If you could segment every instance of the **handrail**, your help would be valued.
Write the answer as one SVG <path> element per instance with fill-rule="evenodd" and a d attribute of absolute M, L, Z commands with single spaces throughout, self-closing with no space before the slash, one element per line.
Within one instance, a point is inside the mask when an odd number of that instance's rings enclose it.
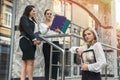
<path fill-rule="evenodd" d="M 120 51 L 120 49 L 119 49 L 107 44 L 101 43 L 102 45 L 113 49 Z"/>
<path fill-rule="evenodd" d="M 64 50 L 58 46 L 48 40 L 42 36 L 40 36 L 40 38 L 49 44 L 62 51 L 63 53 L 64 51 Z"/>
<path fill-rule="evenodd" d="M 67 37 L 72 36 L 82 39 L 83 39 L 83 38 L 76 34 L 72 33 L 68 34 L 61 34 L 49 35 L 45 36 L 47 35 L 39 35 L 45 38 L 49 38 L 60 37 L 64 37 L 69 36 Z"/>
<path fill-rule="evenodd" d="M 74 25 L 81 28 L 82 29 L 86 29 L 84 28 L 83 27 L 71 22 L 71 25 Z"/>
<path fill-rule="evenodd" d="M 76 34 L 72 33 L 68 34 L 61 34 L 57 35 L 59 34 L 55 35 L 50 35 L 46 36 L 44 35 L 40 35 L 46 38 L 50 38 L 59 37 L 64 37 L 69 36 L 67 37 L 72 36 L 73 36 L 80 39 L 84 39 L 83 38 Z M 103 47 L 104 46 L 117 50 L 119 50 L 120 52 L 120 49 L 114 47 L 110 45 L 103 43 L 101 43 Z"/>
<path fill-rule="evenodd" d="M 64 60 L 64 55 L 65 51 L 61 48 L 48 40 L 42 36 L 40 34 L 39 36 L 40 38 L 49 44 L 56 48 L 60 50 L 63 54 L 62 59 L 63 57 L 62 62 L 62 71 L 61 75 L 62 73 L 61 78 L 62 76 L 61 80 L 64 80 L 64 63 L 65 65 Z M 49 74 L 49 76 L 50 76 L 50 75 Z"/>

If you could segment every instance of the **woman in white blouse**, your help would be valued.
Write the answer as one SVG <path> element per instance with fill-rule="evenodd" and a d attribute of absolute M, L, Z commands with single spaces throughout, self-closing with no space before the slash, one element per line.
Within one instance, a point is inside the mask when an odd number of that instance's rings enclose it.
<path fill-rule="evenodd" d="M 79 54 L 81 57 L 82 62 L 81 66 L 82 74 L 82 80 L 101 80 L 101 76 L 100 74 L 102 68 L 104 68 L 102 67 L 106 65 L 106 60 L 104 52 L 102 46 L 100 42 L 96 42 L 98 41 L 98 37 L 96 32 L 95 31 L 95 30 L 88 28 L 83 31 L 83 36 L 84 40 L 86 43 L 86 45 L 79 47 L 72 47 L 70 50 L 71 52 Z"/>
<path fill-rule="evenodd" d="M 57 28 L 53 30 L 50 29 L 50 28 L 52 21 L 52 14 L 50 9 L 46 9 L 48 10 L 45 10 L 44 14 L 45 18 L 45 21 L 44 22 L 40 24 L 39 29 L 40 27 L 40 31 L 43 35 L 47 35 L 60 34 L 61 32 L 59 28 Z M 43 52 L 45 61 L 45 80 L 48 80 L 49 78 L 49 72 L 50 58 L 50 54 L 51 50 L 50 52 L 51 47 L 50 49 L 51 46 L 47 43 L 43 43 L 43 50 L 42 48 Z M 59 52 L 52 52 L 53 56 L 52 54 L 52 62 L 53 64 L 57 64 L 59 57 Z M 52 69 L 52 78 L 56 80 L 57 78 L 57 71 L 58 67 L 57 66 L 53 66 Z M 47 38 L 48 40 L 53 42 L 54 43 L 59 46 L 59 42 L 57 37 L 55 38 Z M 56 50 L 54 47 L 53 50 Z"/>

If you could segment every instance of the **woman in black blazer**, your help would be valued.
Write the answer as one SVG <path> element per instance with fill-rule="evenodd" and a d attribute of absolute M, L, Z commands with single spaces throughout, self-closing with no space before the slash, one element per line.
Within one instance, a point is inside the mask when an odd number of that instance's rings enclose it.
<path fill-rule="evenodd" d="M 25 80 L 26 76 L 27 74 L 29 79 L 29 80 L 33 80 L 33 68 L 35 56 L 36 45 L 41 43 L 40 42 L 40 41 L 35 38 L 34 32 L 35 24 L 36 22 L 34 18 L 35 12 L 35 7 L 32 5 L 28 5 L 25 9 L 23 14 L 21 18 L 20 19 L 19 29 L 21 34 L 19 35 L 21 36 L 20 40 L 19 45 L 23 53 L 22 58 L 22 65 L 21 76 L 21 80 Z"/>

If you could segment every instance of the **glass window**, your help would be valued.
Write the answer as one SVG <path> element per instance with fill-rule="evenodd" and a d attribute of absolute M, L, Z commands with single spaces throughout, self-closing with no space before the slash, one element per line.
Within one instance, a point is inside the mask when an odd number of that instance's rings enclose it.
<path fill-rule="evenodd" d="M 5 15 L 6 19 L 5 17 L 5 25 L 10 28 L 11 28 L 12 18 L 12 8 L 10 6 L 6 6 L 6 10 Z"/>
<path fill-rule="evenodd" d="M 8 80 L 8 76 L 9 64 L 10 48 L 10 45 L 0 43 L 0 80 Z"/>

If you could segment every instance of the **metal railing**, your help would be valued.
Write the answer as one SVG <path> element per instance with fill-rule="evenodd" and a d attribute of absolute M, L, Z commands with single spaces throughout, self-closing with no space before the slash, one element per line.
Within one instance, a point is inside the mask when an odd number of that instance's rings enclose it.
<path fill-rule="evenodd" d="M 64 80 L 64 53 L 66 52 L 63 49 L 46 39 L 43 36 L 40 36 L 44 41 L 61 51 L 63 56 L 62 56 L 62 71 L 61 71 L 61 80 Z M 50 60 L 50 65 L 52 64 L 52 59 L 50 58 L 51 60 Z M 51 73 L 51 66 L 50 66 L 50 73 Z M 50 77 L 49 77 L 49 80 L 50 80 Z M 51 54 L 51 55 L 53 55 Z M 50 75 L 49 75 L 50 76 Z"/>
<path fill-rule="evenodd" d="M 106 68 L 105 71 L 105 80 L 109 80 L 108 76 L 109 78 L 109 76 L 112 77 L 113 76 L 114 78 L 114 80 L 120 80 L 119 67 L 120 69 L 119 62 L 120 64 L 119 55 L 117 54 L 120 54 L 120 53 L 118 53 L 120 51 L 120 49 L 117 48 L 103 43 L 101 43 L 102 45 L 103 46 L 107 49 L 104 51 L 106 56 L 106 60 L 107 59 L 111 60 L 108 58 L 110 54 L 106 54 L 108 53 L 112 53 L 113 57 L 112 55 L 111 61 L 113 61 L 112 66 L 113 64 L 113 68 L 110 69 L 113 69 L 113 75 L 111 73 L 108 74 L 108 70 L 109 64 L 104 68 Z M 114 53 L 114 54 L 113 55 L 113 53 Z M 113 59 L 112 60 L 112 58 L 113 58 Z"/>
<path fill-rule="evenodd" d="M 52 35 L 47 36 L 43 35 L 39 35 L 44 41 L 56 48 L 62 52 L 62 61 L 61 65 L 62 67 L 61 76 L 61 80 L 65 80 L 65 75 L 64 74 L 65 70 L 65 66 L 71 67 L 76 66 L 76 65 L 65 65 L 65 50 L 51 42 L 47 39 L 45 38 L 49 38 L 60 37 L 72 37 L 70 36 L 75 37 L 79 39 L 83 39 L 84 38 L 80 37 L 81 36 L 73 33 L 69 33 L 71 34 L 66 34 Z M 116 76 L 117 77 L 117 79 L 118 80 L 120 80 L 120 77 L 119 79 L 117 76 L 119 76 L 118 70 L 119 68 L 119 64 L 118 66 L 114 68 L 116 72 L 114 72 L 115 78 Z M 118 49 L 109 45 L 102 43 L 102 45 L 108 48 L 110 48 L 114 50 L 120 51 L 120 49 Z M 107 77 L 107 68 L 106 66 L 105 79 L 105 80 L 109 80 Z M 9 73 L 9 80 L 11 80 L 11 71 Z M 77 65 L 78 66 L 76 67 L 80 67 L 80 65 Z M 10 62 L 11 64 L 12 66 L 12 62 Z M 117 59 L 117 55 L 116 58 L 114 59 Z M 116 63 L 114 60 L 115 64 L 117 64 Z M 11 67 L 10 68 L 9 70 L 11 70 Z M 113 65 L 115 66 L 117 65 Z M 11 57 L 11 59 L 12 59 L 12 58 Z M 51 62 L 51 64 L 52 64 L 52 63 Z M 78 77 L 78 76 L 77 75 L 77 77 Z M 71 76 L 71 78 L 72 78 L 72 77 Z"/>
<path fill-rule="evenodd" d="M 65 72 L 65 66 L 67 66 L 67 67 L 76 66 L 76 65 L 65 65 L 65 59 L 64 58 L 65 58 L 65 54 L 64 53 L 65 53 L 65 48 L 62 49 L 62 48 L 59 47 L 53 43 L 49 41 L 46 38 L 55 38 L 55 37 L 70 37 L 73 36 L 73 37 L 76 37 L 80 39 L 82 39 L 82 37 L 80 37 L 80 36 L 73 33 L 70 33 L 70 34 L 59 34 L 59 35 L 57 34 L 57 35 L 55 34 L 55 35 L 49 35 L 49 36 L 46 36 L 46 35 L 39 35 L 46 42 L 53 46 L 59 50 L 63 51 L 63 54 L 62 54 L 62 61 L 61 64 L 62 64 L 62 71 L 61 71 L 61 80 L 65 80 L 65 75 L 64 75 L 64 72 Z M 53 65 L 54 66 L 54 64 L 52 64 L 52 58 L 51 58 L 52 56 L 51 56 L 52 54 L 50 54 L 50 70 L 49 70 L 50 72 L 49 73 L 51 73 L 52 70 L 51 70 L 52 69 L 51 66 Z M 50 74 L 49 74 L 49 80 L 52 80 L 50 79 L 51 76 L 50 76 Z M 55 65 L 55 66 L 61 66 L 61 65 Z M 66 40 L 64 39 L 64 40 Z M 63 41 L 64 42 L 64 41 Z M 63 49 L 64 49 L 64 50 Z M 52 51 L 51 52 L 52 52 Z M 79 65 L 80 66 L 80 65 Z"/>
<path fill-rule="evenodd" d="M 52 43 L 48 41 L 47 41 L 48 40 L 44 38 L 48 38 L 61 37 L 71 37 L 72 36 L 80 39 L 84 39 L 81 37 L 79 36 L 81 35 L 77 35 L 73 33 L 69 33 L 71 34 L 66 34 L 52 35 L 47 36 L 41 35 L 39 36 L 43 39 L 48 43 L 54 46 L 55 48 L 56 46 L 59 50 L 63 51 L 62 62 L 62 69 L 63 67 L 62 72 L 62 77 L 61 75 L 62 79 L 60 80 L 64 80 L 65 78 L 64 74 L 65 66 L 77 66 L 75 65 L 65 65 L 64 60 L 64 58 L 65 54 L 64 56 L 65 50 L 62 49 Z M 120 80 L 118 77 L 120 75 L 116 73 L 120 73 L 118 71 L 119 67 L 116 63 L 115 61 L 117 60 L 114 61 L 114 68 L 115 66 L 114 70 L 117 72 L 114 72 L 114 77 L 118 76 L 117 77 L 117 78 L 115 79 Z M 120 49 L 116 48 L 106 44 L 102 43 L 101 42 L 102 46 L 104 46 L 108 48 L 115 50 L 120 51 Z M 107 80 L 107 66 L 105 69 L 105 80 Z M 118 59 L 118 57 L 117 55 L 115 59 Z M 80 65 L 79 66 L 80 68 Z M 116 68 L 116 66 L 117 66 L 117 67 Z"/>

